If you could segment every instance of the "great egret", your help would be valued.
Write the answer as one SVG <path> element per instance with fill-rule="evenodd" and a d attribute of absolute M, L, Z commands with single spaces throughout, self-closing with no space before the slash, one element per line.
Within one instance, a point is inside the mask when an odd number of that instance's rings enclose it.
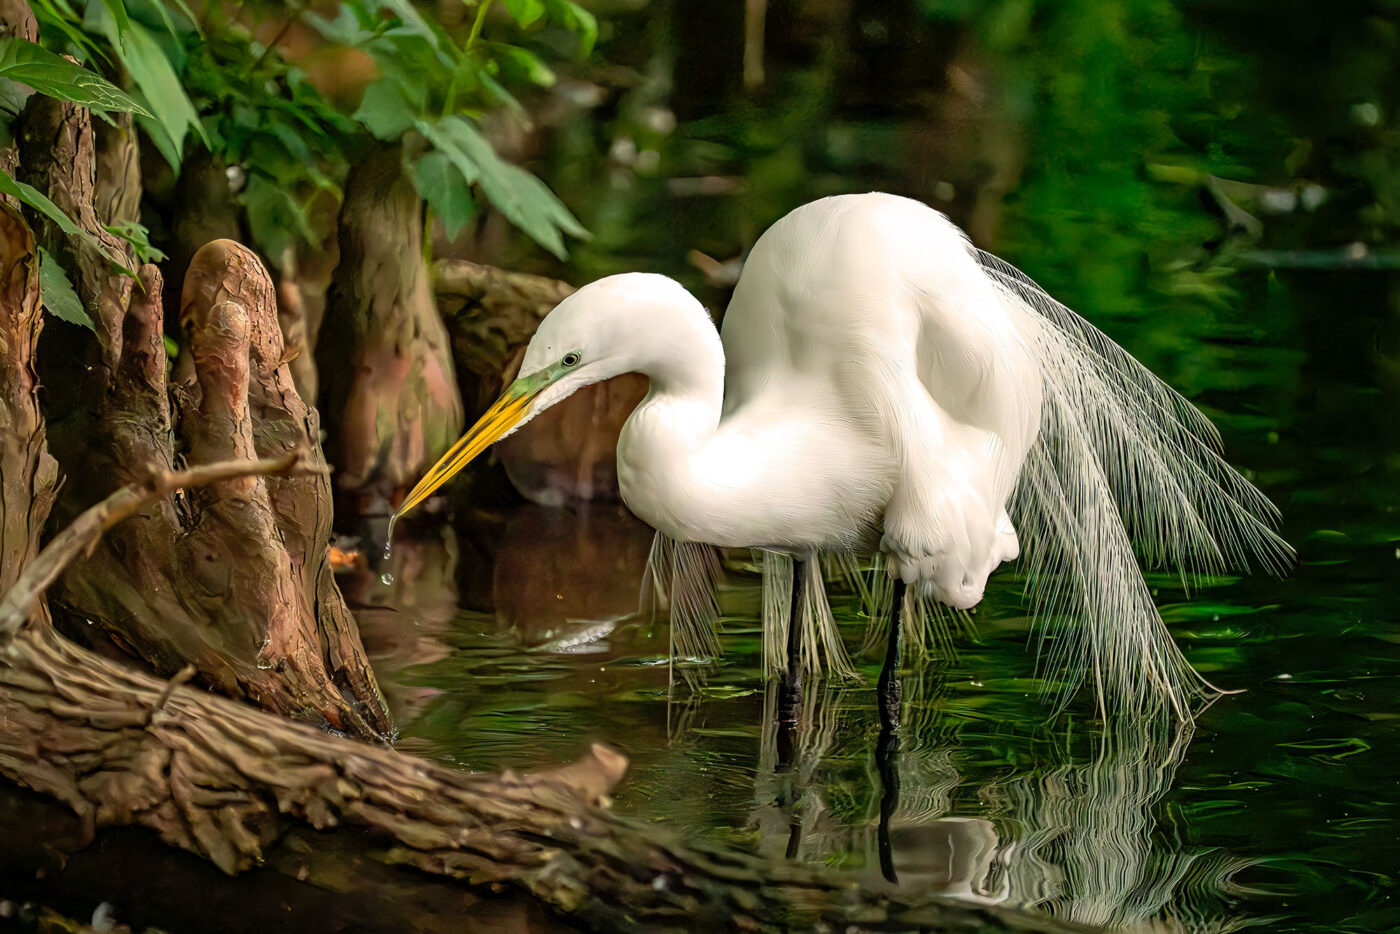
<path fill-rule="evenodd" d="M 1291 552 L 1271 528 L 1278 515 L 1271 503 L 1218 455 L 1218 436 L 1204 416 L 1111 341 L 1013 268 L 977 248 L 944 215 L 910 198 L 873 193 L 825 198 L 793 210 L 758 239 L 743 269 L 719 334 L 703 306 L 674 280 L 655 274 L 616 274 L 580 288 L 546 316 L 527 348 L 518 379 L 411 491 L 396 515 L 409 511 L 495 441 L 582 387 L 630 371 L 648 376 L 651 390 L 627 421 L 618 444 L 618 475 L 624 503 L 661 533 L 652 566 L 664 580 L 710 574 L 689 543 L 765 551 L 765 644 L 768 670 L 798 681 L 803 670 L 851 670 L 822 592 L 820 557 L 876 553 L 894 580 L 891 642 L 881 686 L 893 689 L 901 617 L 919 619 L 929 600 L 962 610 L 980 602 L 989 573 L 1025 551 L 1030 594 L 1042 619 L 1072 618 L 1041 646 L 1069 670 L 1066 692 L 1092 671 L 1097 688 L 1133 708 L 1166 700 L 1180 713 L 1213 690 L 1189 667 L 1161 621 L 1132 550 L 1135 540 L 1148 561 L 1196 574 L 1256 560 L 1278 571 Z"/>

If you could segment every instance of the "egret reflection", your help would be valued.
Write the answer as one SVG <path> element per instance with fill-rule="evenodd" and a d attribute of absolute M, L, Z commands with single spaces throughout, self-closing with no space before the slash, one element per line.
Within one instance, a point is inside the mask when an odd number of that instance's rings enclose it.
<path fill-rule="evenodd" d="M 1036 739 L 1033 764 L 989 770 L 940 714 L 943 672 L 929 666 L 907 676 L 900 723 L 872 731 L 869 710 L 851 706 L 850 690 L 830 683 L 812 692 L 790 728 L 765 716 L 748 825 L 768 856 L 843 866 L 866 882 L 972 901 L 1034 909 L 1067 921 L 1110 928 L 1162 931 L 1225 932 L 1253 923 L 1230 913 L 1231 877 L 1250 862 L 1218 851 L 1187 847 L 1159 826 L 1159 812 L 1193 737 L 1194 728 L 1165 713 L 1117 717 L 1074 742 L 1069 727 L 1046 728 Z M 771 714 L 781 691 L 771 686 L 765 700 Z"/>

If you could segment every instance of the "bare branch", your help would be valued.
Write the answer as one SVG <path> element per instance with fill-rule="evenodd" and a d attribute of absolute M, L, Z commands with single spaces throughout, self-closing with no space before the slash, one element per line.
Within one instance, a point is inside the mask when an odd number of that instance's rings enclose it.
<path fill-rule="evenodd" d="M 180 489 L 198 487 L 243 477 L 309 473 L 321 470 L 305 463 L 304 452 L 295 451 L 276 459 L 225 461 L 177 471 L 151 468 L 145 480 L 129 484 L 85 511 L 47 545 L 19 577 L 0 603 L 0 640 L 6 640 L 22 626 L 46 591 L 74 559 L 93 548 L 105 532 L 117 524 Z"/>

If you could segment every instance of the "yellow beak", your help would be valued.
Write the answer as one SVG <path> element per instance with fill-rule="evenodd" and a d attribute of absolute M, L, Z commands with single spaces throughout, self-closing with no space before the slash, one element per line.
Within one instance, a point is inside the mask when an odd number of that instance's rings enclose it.
<path fill-rule="evenodd" d="M 429 496 L 492 444 L 522 421 L 534 399 L 547 383 L 537 377 L 516 380 L 464 435 L 446 452 L 409 493 L 394 515 L 394 520 L 405 514 Z"/>

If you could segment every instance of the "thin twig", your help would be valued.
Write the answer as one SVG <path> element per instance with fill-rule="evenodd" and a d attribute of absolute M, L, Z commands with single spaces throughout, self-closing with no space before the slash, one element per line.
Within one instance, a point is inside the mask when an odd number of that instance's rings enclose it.
<path fill-rule="evenodd" d="M 254 461 L 226 461 L 175 471 L 152 468 L 146 478 L 127 485 L 85 511 L 53 539 L 24 570 L 0 603 L 0 643 L 6 642 L 26 621 L 42 596 L 74 559 L 93 548 L 108 529 L 179 489 L 196 487 L 244 477 L 296 473 L 312 473 L 324 468 L 312 467 L 302 451 L 294 451 L 281 457 Z"/>
<path fill-rule="evenodd" d="M 197 668 L 192 664 L 186 664 L 183 668 L 167 681 L 160 694 L 147 712 L 147 724 L 149 725 L 155 715 L 161 711 L 179 686 L 187 683 L 197 675 Z"/>

